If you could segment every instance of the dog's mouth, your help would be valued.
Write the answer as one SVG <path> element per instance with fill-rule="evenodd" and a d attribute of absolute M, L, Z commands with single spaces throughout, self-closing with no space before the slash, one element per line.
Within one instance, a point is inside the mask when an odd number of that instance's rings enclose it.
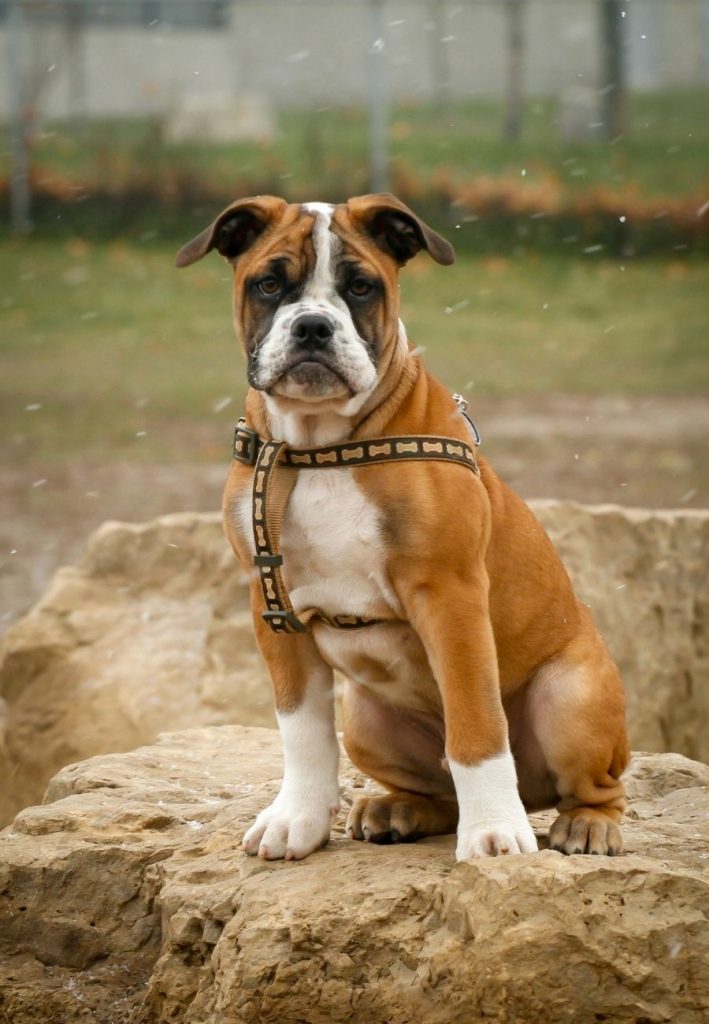
<path fill-rule="evenodd" d="M 331 397 L 337 394 L 352 394 L 352 388 L 341 371 L 325 358 L 315 353 L 308 353 L 291 360 L 277 379 L 268 390 L 272 393 L 295 397 L 294 391 L 304 397 Z"/>

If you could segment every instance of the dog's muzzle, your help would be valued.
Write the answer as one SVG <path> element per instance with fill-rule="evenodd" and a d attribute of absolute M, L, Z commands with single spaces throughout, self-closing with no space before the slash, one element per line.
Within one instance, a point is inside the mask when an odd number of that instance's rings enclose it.
<path fill-rule="evenodd" d="M 312 306 L 296 310 L 286 308 L 279 311 L 268 333 L 254 351 L 249 364 L 249 381 L 253 387 L 272 395 L 307 401 L 349 398 L 372 388 L 376 382 L 376 367 L 350 320 L 341 313 Z"/>
<path fill-rule="evenodd" d="M 291 326 L 288 339 L 287 360 L 278 379 L 282 381 L 286 379 L 297 388 L 314 395 L 344 388 L 351 390 L 342 368 L 338 364 L 334 343 L 336 328 L 335 322 L 329 317 L 320 313 L 303 313 L 296 317 Z"/>

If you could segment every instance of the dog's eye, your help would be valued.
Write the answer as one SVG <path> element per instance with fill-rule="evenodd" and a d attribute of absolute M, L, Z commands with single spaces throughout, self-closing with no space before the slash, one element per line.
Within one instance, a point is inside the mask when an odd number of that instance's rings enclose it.
<path fill-rule="evenodd" d="M 269 275 L 257 281 L 257 287 L 261 294 L 268 297 L 272 297 L 278 294 L 281 290 L 281 285 L 279 279 L 273 275 Z"/>
<path fill-rule="evenodd" d="M 373 290 L 373 285 L 366 279 L 362 277 L 355 278 L 349 283 L 348 288 L 349 293 L 355 297 L 360 298 L 368 297 Z"/>

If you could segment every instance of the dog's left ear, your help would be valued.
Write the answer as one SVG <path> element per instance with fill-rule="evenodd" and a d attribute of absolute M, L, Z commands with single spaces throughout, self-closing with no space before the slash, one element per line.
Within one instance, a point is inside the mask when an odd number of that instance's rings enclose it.
<path fill-rule="evenodd" d="M 387 192 L 356 197 L 349 200 L 347 206 L 350 215 L 372 239 L 378 247 L 395 259 L 399 265 L 403 265 L 420 251 L 425 248 L 435 261 L 443 265 L 451 265 L 455 260 L 455 252 L 451 244 L 433 230 L 396 197 Z"/>
<path fill-rule="evenodd" d="M 227 259 L 235 259 L 249 248 L 254 242 L 268 227 L 275 217 L 282 213 L 287 204 L 285 200 L 270 195 L 239 200 L 221 212 L 217 218 L 202 232 L 183 247 L 176 256 L 175 263 L 177 267 L 186 267 L 201 259 L 210 251 L 215 248 Z"/>

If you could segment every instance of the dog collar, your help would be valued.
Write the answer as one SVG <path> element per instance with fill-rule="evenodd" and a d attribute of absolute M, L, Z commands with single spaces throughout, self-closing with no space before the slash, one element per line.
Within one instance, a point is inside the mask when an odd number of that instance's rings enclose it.
<path fill-rule="evenodd" d="M 318 609 L 308 609 L 297 616 L 282 578 L 283 558 L 279 550 L 280 532 L 291 493 L 296 484 L 298 471 L 373 465 L 395 462 L 440 461 L 463 465 L 478 476 L 479 470 L 473 448 L 468 444 L 455 438 L 424 435 L 387 436 L 308 449 L 293 449 L 285 442 L 272 439 L 265 440 L 247 426 L 243 417 L 235 427 L 233 458 L 255 468 L 252 492 L 252 518 L 255 547 L 254 565 L 258 568 L 266 609 L 261 615 L 275 633 L 305 633 L 312 618 L 318 618 L 333 627 L 351 629 L 380 623 L 385 620 L 347 615 L 330 616 Z M 455 396 L 463 414 L 472 426 L 476 445 L 480 440 L 476 429 Z"/>

